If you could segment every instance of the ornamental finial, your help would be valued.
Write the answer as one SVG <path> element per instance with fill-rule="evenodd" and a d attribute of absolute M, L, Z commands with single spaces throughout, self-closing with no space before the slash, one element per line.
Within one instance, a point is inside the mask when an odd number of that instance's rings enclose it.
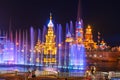
<path fill-rule="evenodd" d="M 50 12 L 50 20 L 48 24 L 48 27 L 53 27 L 52 18 L 52 14 Z"/>
<path fill-rule="evenodd" d="M 50 20 L 52 20 L 52 13 L 50 13 Z"/>

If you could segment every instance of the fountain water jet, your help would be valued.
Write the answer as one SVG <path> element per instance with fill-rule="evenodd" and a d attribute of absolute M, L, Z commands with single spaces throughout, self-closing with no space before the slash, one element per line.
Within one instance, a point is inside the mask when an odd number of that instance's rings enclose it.
<path fill-rule="evenodd" d="M 31 43 L 30 47 L 31 45 L 30 50 L 31 54 L 30 55 L 30 62 L 33 66 L 34 62 L 34 59 L 35 61 L 34 56 L 34 30 L 32 26 L 30 29 L 30 45 Z"/>

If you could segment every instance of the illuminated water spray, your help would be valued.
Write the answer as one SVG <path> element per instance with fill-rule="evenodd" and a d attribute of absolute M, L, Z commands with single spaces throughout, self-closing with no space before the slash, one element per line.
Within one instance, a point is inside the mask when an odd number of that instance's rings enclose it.
<path fill-rule="evenodd" d="M 23 64 L 22 59 L 21 53 L 22 47 L 22 45 L 21 40 L 22 42 L 21 35 L 21 30 L 19 30 L 19 37 L 18 44 L 19 42 L 18 49 L 18 54 L 17 52 L 18 56 L 18 64 Z"/>
<path fill-rule="evenodd" d="M 76 25 L 76 33 L 74 34 L 76 34 L 74 43 L 71 45 L 70 44 L 69 55 L 69 63 L 70 71 L 78 71 L 76 72 L 81 71 L 85 71 L 86 66 L 85 51 L 85 47 L 83 43 L 83 31 L 81 21 L 79 21 Z"/>
<path fill-rule="evenodd" d="M 34 30 L 32 26 L 30 29 L 30 45 L 31 43 L 30 47 L 31 45 L 30 50 L 31 53 L 30 58 L 30 63 L 33 64 L 34 64 Z"/>
<path fill-rule="evenodd" d="M 70 32 L 73 38 L 74 35 L 74 32 L 73 23 L 74 22 L 70 21 Z"/>
<path fill-rule="evenodd" d="M 26 29 L 25 38 L 25 49 L 24 53 L 25 51 L 24 56 L 25 56 L 24 59 L 24 64 L 27 65 L 29 63 L 27 61 L 28 57 L 27 59 L 28 55 L 28 33 Z"/>
<path fill-rule="evenodd" d="M 71 35 L 69 31 L 69 26 L 67 22 L 66 25 L 66 38 L 65 47 L 64 60 L 64 66 L 66 69 L 68 60 L 66 59 L 68 59 L 69 49 L 69 42 L 72 42 L 70 41 L 69 40 L 70 37 L 71 39 Z M 67 39 L 68 39 L 68 40 L 67 40 Z"/>
<path fill-rule="evenodd" d="M 18 32 L 16 30 L 15 37 L 15 55 L 14 60 L 15 58 L 15 64 L 19 63 L 18 62 L 18 54 L 17 56 L 18 48 L 18 43 L 19 45 L 18 40 Z"/>
<path fill-rule="evenodd" d="M 85 70 L 86 66 L 85 52 L 85 50 L 84 45 L 72 44 L 74 45 L 71 45 L 69 59 L 69 66 L 73 68 L 73 69 L 80 70 Z"/>
<path fill-rule="evenodd" d="M 43 26 L 42 35 L 42 43 L 46 42 L 45 41 L 45 36 L 47 32 L 47 30 L 46 26 Z"/>
<path fill-rule="evenodd" d="M 58 47 L 57 52 L 58 52 L 57 56 L 58 62 L 58 67 L 61 67 L 62 65 L 62 56 L 61 58 L 62 54 L 61 55 L 62 51 L 62 46 L 63 48 L 62 43 L 62 27 L 60 23 L 58 26 L 57 24 L 57 28 L 56 33 L 57 33 L 56 40 L 57 38 L 56 42 Z"/>

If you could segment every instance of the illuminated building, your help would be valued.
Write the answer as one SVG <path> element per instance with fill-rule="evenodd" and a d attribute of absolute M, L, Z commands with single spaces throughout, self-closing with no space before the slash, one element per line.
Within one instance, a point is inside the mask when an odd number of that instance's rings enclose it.
<path fill-rule="evenodd" d="M 92 30 L 90 25 L 88 25 L 88 27 L 86 29 L 85 33 L 85 37 L 84 44 L 86 49 L 92 49 L 90 48 L 94 49 L 98 46 L 96 44 L 93 40 Z"/>
<path fill-rule="evenodd" d="M 76 43 L 81 44 L 83 43 L 83 32 L 82 23 L 82 19 L 80 22 L 79 20 L 76 26 Z"/>
<path fill-rule="evenodd" d="M 54 26 L 52 22 L 52 17 L 50 14 L 50 20 L 48 24 L 48 31 L 46 36 L 46 40 L 44 44 L 44 55 L 42 56 L 44 56 L 43 60 L 44 64 L 49 65 L 55 65 L 57 61 L 56 56 L 57 49 L 55 39 L 56 36 L 55 36 L 53 28 Z"/>
<path fill-rule="evenodd" d="M 106 45 L 105 40 L 104 42 L 103 38 L 100 44 L 102 45 Z"/>
<path fill-rule="evenodd" d="M 68 31 L 67 35 L 66 33 L 66 38 L 65 42 L 73 42 L 73 39 L 70 32 Z"/>
<path fill-rule="evenodd" d="M 42 64 L 42 58 L 43 46 L 40 40 L 38 39 L 37 43 L 35 47 L 36 54 L 35 58 L 36 56 L 36 63 L 40 64 L 39 63 L 41 62 Z"/>
<path fill-rule="evenodd" d="M 100 46 L 100 49 L 103 50 L 107 48 L 107 46 L 104 40 L 102 38 L 102 40 L 99 46 Z"/>

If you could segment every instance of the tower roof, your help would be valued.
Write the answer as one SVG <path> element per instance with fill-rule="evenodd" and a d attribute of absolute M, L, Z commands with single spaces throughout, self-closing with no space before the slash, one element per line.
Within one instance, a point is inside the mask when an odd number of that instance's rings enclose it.
<path fill-rule="evenodd" d="M 81 20 L 80 22 L 79 20 L 77 27 L 78 28 L 82 28 Z"/>
<path fill-rule="evenodd" d="M 68 34 L 67 32 L 66 37 L 71 37 L 71 34 L 68 30 Z"/>
<path fill-rule="evenodd" d="M 50 20 L 48 24 L 48 27 L 53 27 L 54 26 L 52 22 L 52 14 L 50 12 Z"/>

